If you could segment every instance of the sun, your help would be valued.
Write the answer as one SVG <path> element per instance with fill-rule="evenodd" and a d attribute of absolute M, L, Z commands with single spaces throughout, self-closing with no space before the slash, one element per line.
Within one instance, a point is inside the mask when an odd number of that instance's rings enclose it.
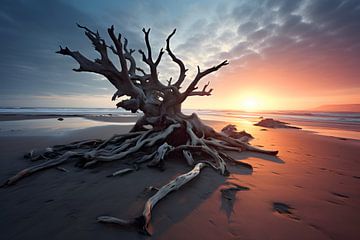
<path fill-rule="evenodd" d="M 242 102 L 242 109 L 246 111 L 253 111 L 257 110 L 258 106 L 258 102 L 257 99 L 256 99 L 252 97 L 249 97 L 245 98 Z"/>

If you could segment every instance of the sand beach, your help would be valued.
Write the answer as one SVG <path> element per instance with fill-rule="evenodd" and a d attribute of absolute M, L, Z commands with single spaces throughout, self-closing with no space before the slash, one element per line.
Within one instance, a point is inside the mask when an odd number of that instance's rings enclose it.
<path fill-rule="evenodd" d="M 358 158 L 360 140 L 319 135 L 307 130 L 293 129 L 266 129 L 253 125 L 251 121 L 240 120 L 232 121 L 205 120 L 205 122 L 217 130 L 221 130 L 226 124 L 231 123 L 253 135 L 252 145 L 280 151 L 277 157 L 249 152 L 228 152 L 236 159 L 251 164 L 253 169 L 236 166 L 229 166 L 230 176 L 225 177 L 208 168 L 201 172 L 201 176 L 163 199 L 154 209 L 151 223 L 152 239 L 358 239 L 360 232 L 358 225 L 360 221 L 360 162 Z M 139 215 L 145 202 L 152 194 L 145 189 L 150 186 L 160 187 L 179 175 L 190 170 L 183 159 L 168 159 L 165 165 L 166 171 L 144 167 L 127 175 L 110 178 L 105 177 L 117 169 L 127 167 L 120 162 L 114 162 L 92 169 L 81 169 L 70 163 L 63 166 L 68 172 L 52 169 L 40 172 L 20 181 L 16 185 L 0 189 L 0 199 L 1 209 L 0 216 L 2 239 L 146 239 L 150 238 L 132 230 L 96 223 L 96 217 L 106 214 L 124 218 L 129 218 Z M 40 149 L 55 145 L 85 139 L 110 137 L 115 133 L 128 132 L 136 117 L 113 117 L 107 116 L 63 117 L 64 121 L 58 121 L 56 116 L 1 116 L 0 159 L 0 174 L 2 182 L 21 169 L 33 164 L 22 157 L 31 149 Z M 222 196 L 222 189 L 234 185 L 245 187 L 228 198 Z M 8 128 L 14 128 L 12 132 Z"/>

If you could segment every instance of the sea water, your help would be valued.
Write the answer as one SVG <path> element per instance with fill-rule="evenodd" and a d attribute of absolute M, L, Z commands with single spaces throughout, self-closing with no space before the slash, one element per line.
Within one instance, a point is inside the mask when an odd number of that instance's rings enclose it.
<path fill-rule="evenodd" d="M 347 137 L 356 139 L 360 139 L 360 112 L 322 112 L 300 111 L 277 111 L 249 112 L 233 110 L 211 110 L 207 109 L 203 110 L 191 109 L 183 109 L 184 113 L 189 114 L 196 112 L 203 120 L 210 120 L 230 122 L 236 122 L 240 120 L 245 120 L 251 123 L 255 123 L 263 118 L 272 118 L 277 120 L 284 121 L 307 130 L 317 132 L 321 134 L 340 137 Z M 131 113 L 122 109 L 110 108 L 0 108 L 0 115 L 37 115 L 78 117 L 83 116 L 92 116 L 97 115 L 122 117 L 138 116 L 142 113 Z M 0 122 L 0 128 L 4 134 L 4 129 L 16 129 L 21 126 L 26 122 L 27 129 L 36 128 L 46 125 L 50 129 L 55 129 L 49 126 L 48 122 L 55 123 L 63 128 L 71 126 L 51 120 L 20 120 L 23 122 L 5 121 Z M 102 122 L 77 118 L 70 121 L 80 123 L 78 124 L 71 124 L 72 128 L 95 125 L 99 126 L 112 123 L 104 123 Z"/>

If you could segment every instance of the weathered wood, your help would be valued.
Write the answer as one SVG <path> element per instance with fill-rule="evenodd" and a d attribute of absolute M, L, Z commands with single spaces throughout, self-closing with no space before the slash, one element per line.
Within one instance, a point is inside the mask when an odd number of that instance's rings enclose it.
<path fill-rule="evenodd" d="M 156 194 L 149 198 L 145 204 L 145 206 L 142 215 L 137 218 L 130 220 L 125 220 L 110 216 L 102 216 L 98 217 L 98 221 L 102 223 L 109 223 L 116 224 L 124 226 L 134 225 L 138 225 L 141 231 L 149 235 L 148 227 L 151 219 L 151 213 L 154 206 L 162 199 L 166 196 L 173 191 L 177 190 L 200 174 L 201 169 L 208 165 L 205 163 L 198 163 L 192 170 L 188 172 L 177 177 L 173 180 L 159 189 Z"/>
<path fill-rule="evenodd" d="M 114 177 L 120 175 L 124 175 L 131 172 L 135 171 L 135 168 L 124 168 L 126 169 L 121 169 L 107 176 L 108 177 Z"/>
<path fill-rule="evenodd" d="M 170 150 L 174 147 L 170 145 L 166 142 L 162 144 L 157 150 L 152 161 L 148 163 L 149 168 L 150 167 L 153 167 L 161 165 L 163 165 L 164 160 L 165 156 L 168 152 Z M 163 168 L 163 166 L 159 166 L 162 168 Z"/>
<path fill-rule="evenodd" d="M 55 167 L 63 163 L 64 163 L 73 157 L 83 155 L 80 153 L 75 152 L 71 151 L 68 151 L 61 156 L 55 159 L 46 161 L 46 162 L 22 170 L 12 177 L 9 178 L 2 186 L 6 186 L 14 184 L 18 181 L 23 178 L 39 171 L 53 167 Z"/>

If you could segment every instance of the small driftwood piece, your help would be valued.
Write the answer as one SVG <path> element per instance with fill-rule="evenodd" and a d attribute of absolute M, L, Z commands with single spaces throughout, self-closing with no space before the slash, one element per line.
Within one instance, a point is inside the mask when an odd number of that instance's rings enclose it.
<path fill-rule="evenodd" d="M 56 167 L 57 170 L 64 172 L 69 172 L 69 170 L 63 167 Z"/>
<path fill-rule="evenodd" d="M 123 168 L 125 169 L 121 169 L 107 176 L 108 177 L 113 177 L 121 175 L 123 175 L 127 174 L 136 170 L 135 168 Z"/>

